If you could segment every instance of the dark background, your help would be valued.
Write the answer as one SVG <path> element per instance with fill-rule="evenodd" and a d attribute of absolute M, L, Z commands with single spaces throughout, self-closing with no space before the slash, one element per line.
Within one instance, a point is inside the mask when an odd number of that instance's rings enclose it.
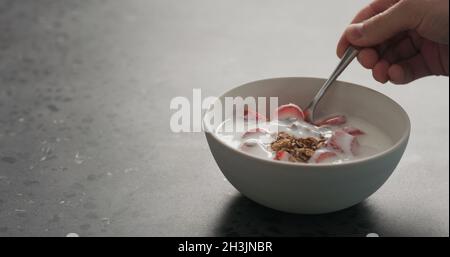
<path fill-rule="evenodd" d="M 361 204 L 350 209 L 328 215 L 308 216 L 285 214 L 262 207 L 244 198 L 226 181 L 212 158 L 203 135 L 199 133 L 174 134 L 169 130 L 170 100 L 177 96 L 192 97 L 192 88 L 201 88 L 204 96 L 215 95 L 243 83 L 264 78 L 286 76 L 304 76 L 327 77 L 336 64 L 335 47 L 340 33 L 351 18 L 367 1 L 255 1 L 138 1 L 0 0 L 0 236 L 64 236 L 72 232 L 84 236 L 230 236 L 246 235 L 289 236 L 364 236 L 369 233 L 377 233 L 381 236 L 449 236 L 448 78 L 426 78 L 407 86 L 379 86 L 364 69 L 353 63 L 341 79 L 362 84 L 387 94 L 401 104 L 411 117 L 413 127 L 410 144 L 402 161 L 390 179 L 377 193 Z"/>

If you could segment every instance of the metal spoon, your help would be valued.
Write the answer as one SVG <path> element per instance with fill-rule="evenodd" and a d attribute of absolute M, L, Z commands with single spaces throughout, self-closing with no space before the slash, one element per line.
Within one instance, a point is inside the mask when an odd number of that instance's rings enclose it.
<path fill-rule="evenodd" d="M 338 77 L 353 60 L 358 54 L 359 50 L 351 46 L 349 46 L 343 56 L 340 62 L 333 72 L 329 78 L 320 89 L 311 102 L 304 111 L 305 113 L 305 120 L 312 123 L 314 122 L 314 113 L 316 106 L 330 86 L 331 86 Z"/>

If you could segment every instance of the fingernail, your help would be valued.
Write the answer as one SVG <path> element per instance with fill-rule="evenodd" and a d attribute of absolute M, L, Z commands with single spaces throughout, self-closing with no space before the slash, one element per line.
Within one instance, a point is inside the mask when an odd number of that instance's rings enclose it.
<path fill-rule="evenodd" d="M 356 40 L 362 37 L 363 35 L 363 24 L 361 23 L 357 23 L 359 24 L 354 24 L 350 25 L 348 31 L 350 38 Z"/>

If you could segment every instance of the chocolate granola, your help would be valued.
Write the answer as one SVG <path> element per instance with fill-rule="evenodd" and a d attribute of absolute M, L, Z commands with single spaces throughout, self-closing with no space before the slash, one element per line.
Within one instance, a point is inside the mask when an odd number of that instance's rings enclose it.
<path fill-rule="evenodd" d="M 289 161 L 296 162 L 308 162 L 309 160 L 314 154 L 316 150 L 324 146 L 325 146 L 325 138 L 314 138 L 316 137 L 298 138 L 292 136 L 285 132 L 279 132 L 275 141 L 271 143 L 271 149 L 277 152 L 282 151 L 287 151 L 290 155 Z"/>

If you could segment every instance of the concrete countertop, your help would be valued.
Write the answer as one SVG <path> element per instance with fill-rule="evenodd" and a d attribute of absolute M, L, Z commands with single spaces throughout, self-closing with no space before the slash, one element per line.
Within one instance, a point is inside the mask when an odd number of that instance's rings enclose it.
<path fill-rule="evenodd" d="M 403 159 L 390 179 L 378 192 L 359 205 L 337 213 L 315 216 L 285 214 L 262 207 L 241 196 L 224 178 L 210 154 L 204 135 L 197 133 L 174 134 L 169 130 L 170 100 L 178 95 L 192 98 L 192 88 L 201 88 L 203 96 L 217 95 L 237 85 L 264 78 L 288 76 L 327 77 L 336 64 L 335 46 L 341 31 L 352 17 L 367 1 L 280 1 L 197 1 L 150 1 L 92 0 L 86 1 L 52 0 L 26 1 L 0 0 L 0 236 L 65 236 L 71 232 L 83 236 L 296 236 L 364 236 L 370 232 L 383 236 L 449 236 L 449 102 L 448 77 L 422 79 L 408 86 L 380 85 L 372 79 L 370 72 L 354 63 L 342 76 L 342 80 L 361 84 L 386 94 L 401 104 L 410 115 L 413 127 L 410 143 Z"/>

